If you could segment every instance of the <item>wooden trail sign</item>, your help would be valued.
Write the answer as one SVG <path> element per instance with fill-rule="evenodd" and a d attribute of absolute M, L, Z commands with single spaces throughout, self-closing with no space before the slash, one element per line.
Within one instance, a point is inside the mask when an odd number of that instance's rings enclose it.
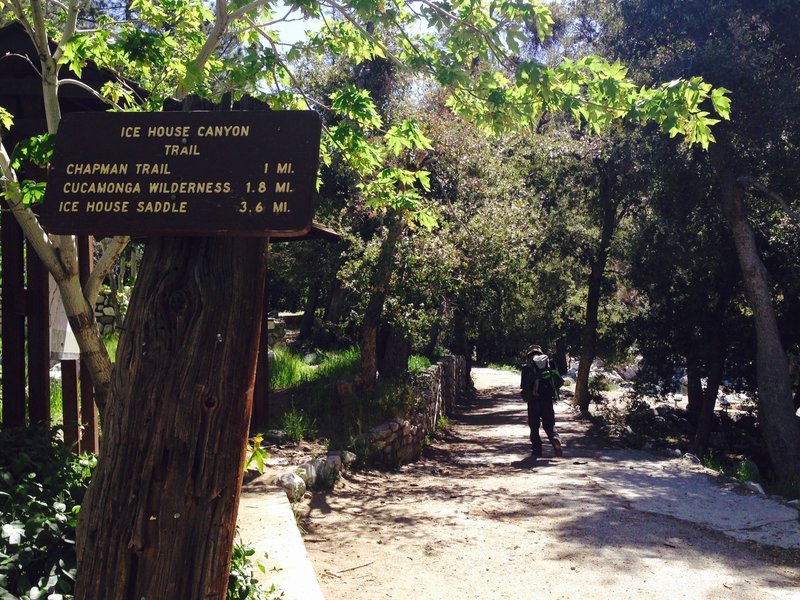
<path fill-rule="evenodd" d="M 263 111 L 128 113 L 69 113 L 61 119 L 40 219 L 49 233 L 108 235 L 218 235 L 286 237 L 306 233 L 311 227 L 321 131 L 320 115 L 312 111 Z"/>

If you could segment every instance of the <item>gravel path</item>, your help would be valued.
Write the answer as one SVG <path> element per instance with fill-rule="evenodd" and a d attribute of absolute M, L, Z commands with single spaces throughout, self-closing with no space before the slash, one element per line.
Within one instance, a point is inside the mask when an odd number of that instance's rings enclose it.
<path fill-rule="evenodd" d="M 422 460 L 392 473 L 373 471 L 352 474 L 330 494 L 317 493 L 298 508 L 307 533 L 304 542 L 327 600 L 361 600 L 395 598 L 435 599 L 644 599 L 797 600 L 800 596 L 800 526 L 796 510 L 773 501 L 744 493 L 683 460 L 612 448 L 589 434 L 587 423 L 573 418 L 566 403 L 557 404 L 557 420 L 565 445 L 564 457 L 557 460 L 546 442 L 543 459 L 529 456 L 524 404 L 518 398 L 518 378 L 513 374 L 485 369 L 472 370 L 478 397 L 455 416 L 452 431 L 431 444 Z"/>

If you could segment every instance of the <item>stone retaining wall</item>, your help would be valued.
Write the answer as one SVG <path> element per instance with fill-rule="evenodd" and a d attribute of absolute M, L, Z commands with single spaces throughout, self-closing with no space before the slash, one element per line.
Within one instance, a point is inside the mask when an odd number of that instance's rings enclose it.
<path fill-rule="evenodd" d="M 101 335 L 114 333 L 115 329 L 115 309 L 111 300 L 111 292 L 106 293 L 101 291 L 98 296 L 95 306 L 95 315 Z"/>
<path fill-rule="evenodd" d="M 440 416 L 452 414 L 458 400 L 465 394 L 469 375 L 466 371 L 466 362 L 463 356 L 448 356 L 429 368 L 416 382 L 418 402 L 411 414 L 403 418 L 396 418 L 370 429 L 365 435 L 366 444 L 373 454 L 372 459 L 378 464 L 392 468 L 415 461 L 420 455 L 427 435 L 435 431 Z"/>

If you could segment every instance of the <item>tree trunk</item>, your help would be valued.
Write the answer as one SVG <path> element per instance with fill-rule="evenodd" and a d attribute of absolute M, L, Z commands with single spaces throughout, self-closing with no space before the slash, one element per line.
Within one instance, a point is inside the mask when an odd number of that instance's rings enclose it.
<path fill-rule="evenodd" d="M 756 359 L 759 417 L 762 432 L 774 475 L 781 481 L 800 481 L 800 428 L 793 407 L 788 361 L 781 342 L 776 315 L 772 304 L 767 271 L 759 256 L 754 233 L 747 219 L 743 196 L 745 191 L 738 185 L 730 168 L 730 158 L 720 142 L 712 145 L 711 155 L 721 187 L 721 202 L 722 212 L 733 238 L 742 274 L 742 279 L 753 316 L 757 350 Z"/>
<path fill-rule="evenodd" d="M 380 352 L 379 369 L 382 380 L 387 379 L 399 378 L 406 373 L 411 350 L 411 343 L 405 334 L 405 330 L 401 330 L 396 327 L 391 326 L 382 331 L 382 339 L 383 343 L 379 344 Z"/>
<path fill-rule="evenodd" d="M 554 359 L 557 368 L 561 374 L 565 374 L 569 370 L 566 339 L 565 337 L 561 337 L 556 340 Z"/>
<path fill-rule="evenodd" d="M 305 341 L 311 338 L 314 328 L 316 311 L 321 294 L 320 286 L 312 281 L 309 288 L 308 295 L 298 334 L 298 341 Z"/>
<path fill-rule="evenodd" d="M 384 303 L 391 278 L 396 246 L 404 230 L 404 221 L 397 217 L 388 227 L 387 235 L 382 245 L 372 283 L 372 288 L 369 301 L 365 313 L 360 334 L 361 365 L 360 372 L 360 383 L 369 388 L 375 385 L 377 370 L 377 336 Z"/>
<path fill-rule="evenodd" d="M 693 423 L 697 423 L 702 409 L 704 396 L 702 386 L 700 369 L 697 363 L 697 357 L 691 355 L 687 357 L 687 399 L 688 397 L 687 409 L 689 420 Z"/>
<path fill-rule="evenodd" d="M 609 196 L 610 190 L 601 191 L 601 199 L 604 203 L 601 228 L 601 237 L 596 256 L 592 262 L 588 285 L 588 289 L 585 321 L 582 333 L 582 343 L 573 404 L 579 408 L 582 415 L 588 415 L 590 400 L 588 384 L 591 366 L 596 356 L 597 332 L 598 318 L 605 268 L 612 239 L 617 226 L 616 204 Z M 606 182 L 600 185 L 607 186 Z"/>
<path fill-rule="evenodd" d="M 344 306 L 345 296 L 345 292 L 340 280 L 335 276 L 329 292 L 329 299 L 324 313 L 323 320 L 328 323 L 335 324 L 339 323 Z"/>
<path fill-rule="evenodd" d="M 706 387 L 702 395 L 702 402 L 697 417 L 697 430 L 692 445 L 692 451 L 697 457 L 702 457 L 707 450 L 719 388 L 722 380 L 724 368 L 724 342 L 722 332 L 716 329 L 711 333 L 709 369 Z M 722 323 L 722 318 L 717 322 Z"/>
<path fill-rule="evenodd" d="M 78 573 L 75 596 L 79 600 L 131 600 L 170 598 L 225 599 L 249 425 L 264 292 L 266 241 L 259 239 L 182 237 L 150 239 L 120 341 L 115 371 L 103 423 L 103 433 L 99 464 L 81 508 L 77 539 Z"/>

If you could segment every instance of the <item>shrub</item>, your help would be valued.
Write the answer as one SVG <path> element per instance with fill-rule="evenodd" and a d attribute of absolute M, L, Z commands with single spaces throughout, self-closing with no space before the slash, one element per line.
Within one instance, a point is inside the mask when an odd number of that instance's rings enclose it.
<path fill-rule="evenodd" d="M 73 596 L 76 571 L 75 535 L 78 513 L 96 463 L 96 457 L 92 455 L 75 456 L 61 443 L 61 430 L 10 429 L 0 431 L 0 599 L 5 600 L 32 600 Z M 237 541 L 234 547 L 227 600 L 267 600 L 268 596 L 252 576 L 253 570 L 250 564 L 254 552 Z"/>
<path fill-rule="evenodd" d="M 296 410 L 293 405 L 291 410 L 283 414 L 281 418 L 280 428 L 285 432 L 288 439 L 296 443 L 306 439 L 313 438 L 316 434 L 316 421 L 307 417 L 305 413 L 301 410 Z"/>
<path fill-rule="evenodd" d="M 414 373 L 421 372 L 426 370 L 431 367 L 431 362 L 427 357 L 419 355 L 411 355 L 408 360 L 408 371 Z"/>
<path fill-rule="evenodd" d="M 96 462 L 95 457 L 87 455 L 76 457 L 58 440 L 59 431 L 13 429 L 0 432 L 0 513 L 2 517 L 2 535 L 0 539 L 0 591 L 4 591 L 12 598 L 33 599 L 53 594 L 72 594 L 76 572 L 75 533 L 79 508 Z"/>

